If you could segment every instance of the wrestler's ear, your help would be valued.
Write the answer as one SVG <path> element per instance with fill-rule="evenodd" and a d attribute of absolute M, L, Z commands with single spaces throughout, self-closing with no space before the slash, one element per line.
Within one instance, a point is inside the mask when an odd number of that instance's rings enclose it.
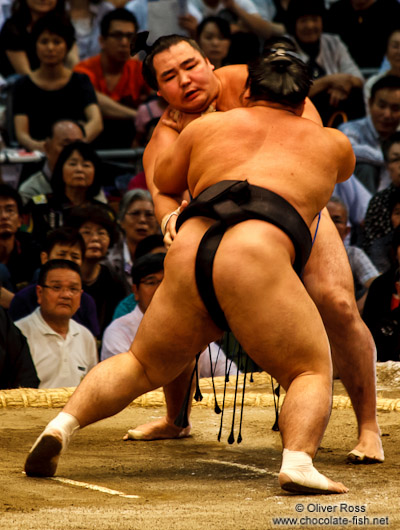
<path fill-rule="evenodd" d="M 209 59 L 206 56 L 205 60 L 208 65 L 211 69 L 211 70 L 215 70 L 215 66 L 211 63 Z"/>

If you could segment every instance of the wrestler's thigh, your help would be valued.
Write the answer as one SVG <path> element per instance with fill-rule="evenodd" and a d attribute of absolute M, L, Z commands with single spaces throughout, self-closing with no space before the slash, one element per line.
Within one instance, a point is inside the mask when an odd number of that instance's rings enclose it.
<path fill-rule="evenodd" d="M 345 248 L 337 230 L 325 208 L 322 213 L 321 220 L 316 239 L 314 243 L 310 257 L 307 263 L 302 277 L 305 286 L 308 292 L 320 311 L 323 319 L 331 318 L 330 313 L 334 314 L 336 303 L 344 303 L 357 309 L 354 294 L 354 282 L 349 262 Z"/>
<path fill-rule="evenodd" d="M 211 320 L 199 296 L 194 276 L 195 266 L 195 258 L 199 241 L 208 225 L 190 220 L 186 223 L 191 230 L 181 230 L 168 251 L 164 264 L 164 278 L 156 292 L 144 316 L 139 328 L 131 349 L 145 368 L 148 375 L 153 380 L 161 374 L 171 380 L 179 374 L 189 362 L 211 342 L 220 338 L 223 333 Z"/>
<path fill-rule="evenodd" d="M 217 297 L 234 334 L 245 350 L 258 365 L 275 377 L 286 387 L 294 377 L 306 372 L 316 372 L 330 375 L 331 367 L 329 346 L 325 331 L 318 311 L 292 267 L 293 247 L 288 237 L 276 227 L 261 221 L 247 221 L 231 229 L 224 237 L 216 255 L 214 271 L 214 281 Z"/>

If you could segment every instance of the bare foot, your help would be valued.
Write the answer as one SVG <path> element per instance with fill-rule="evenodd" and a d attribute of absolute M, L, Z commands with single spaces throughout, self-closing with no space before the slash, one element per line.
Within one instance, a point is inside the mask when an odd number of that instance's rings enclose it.
<path fill-rule="evenodd" d="M 348 463 L 357 464 L 371 464 L 382 463 L 384 460 L 384 454 L 380 434 L 374 431 L 364 429 L 361 434 L 358 443 L 354 449 L 348 454 L 347 459 Z"/>
<path fill-rule="evenodd" d="M 349 492 L 348 488 L 341 483 L 333 481 L 313 468 L 312 472 L 303 473 L 290 471 L 286 472 L 281 472 L 279 475 L 279 482 L 282 489 L 289 492 L 299 494 L 341 494 Z"/>
<path fill-rule="evenodd" d="M 62 448 L 62 437 L 61 433 L 53 429 L 48 429 L 42 433 L 33 446 L 29 453 L 25 463 L 25 471 L 27 476 L 38 477 L 49 477 L 54 476 Z"/>
<path fill-rule="evenodd" d="M 171 439 L 188 437 L 190 435 L 191 425 L 185 428 L 178 427 L 172 423 L 169 422 L 166 417 L 164 417 L 149 423 L 141 425 L 133 429 L 128 430 L 127 434 L 124 435 L 123 440 L 129 440 L 148 441 L 162 439 Z"/>

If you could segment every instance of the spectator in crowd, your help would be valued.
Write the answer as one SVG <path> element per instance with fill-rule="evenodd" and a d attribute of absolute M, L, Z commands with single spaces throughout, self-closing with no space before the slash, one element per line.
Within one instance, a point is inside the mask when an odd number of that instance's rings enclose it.
<path fill-rule="evenodd" d="M 39 388 L 53 388 L 77 386 L 90 369 L 96 364 L 98 359 L 95 339 L 88 329 L 72 320 L 80 304 L 82 289 L 82 284 L 79 266 L 70 260 L 50 260 L 42 266 L 36 288 L 39 306 L 28 316 L 15 323 L 27 339 L 31 353 L 40 381 Z"/>
<path fill-rule="evenodd" d="M 362 312 L 369 286 L 379 274 L 378 270 L 364 251 L 356 246 L 347 244 L 346 239 L 349 234 L 351 229 L 348 225 L 348 214 L 346 206 L 341 200 L 336 197 L 332 197 L 326 207 L 337 229 L 346 249 L 354 279 L 355 293 L 358 309 Z"/>
<path fill-rule="evenodd" d="M 48 233 L 44 247 L 40 255 L 42 266 L 48 261 L 56 259 L 64 259 L 72 261 L 79 266 L 81 266 L 85 250 L 85 244 L 82 237 L 77 230 L 69 227 L 63 227 L 51 231 Z M 9 310 L 10 317 L 15 321 L 20 319 L 28 315 L 34 311 L 38 305 L 36 283 L 26 287 L 13 296 Z M 89 329 L 95 337 L 100 337 L 100 332 L 95 303 L 91 296 L 84 292 L 83 291 L 79 308 L 72 317 L 75 321 Z"/>
<path fill-rule="evenodd" d="M 390 175 L 391 183 L 387 188 L 375 194 L 371 200 L 366 214 L 364 228 L 364 241 L 363 246 L 368 254 L 374 241 L 383 237 L 392 232 L 393 228 L 391 217 L 391 212 L 398 197 L 400 188 L 400 133 L 398 130 L 384 142 L 382 146 L 382 150 L 387 169 Z"/>
<path fill-rule="evenodd" d="M 15 131 L 18 142 L 27 149 L 44 151 L 45 140 L 50 134 L 52 125 L 55 121 L 67 118 L 82 122 L 85 132 L 85 136 L 88 142 L 93 141 L 102 130 L 102 119 L 94 90 L 87 76 L 72 71 L 66 67 L 64 63 L 66 55 L 74 40 L 74 30 L 68 18 L 52 13 L 50 13 L 40 19 L 35 25 L 32 31 L 32 40 L 35 46 L 39 61 L 39 67 L 28 75 L 23 77 L 16 82 L 13 88 L 13 108 Z"/>
<path fill-rule="evenodd" d="M 105 258 L 109 248 L 117 241 L 118 231 L 116 223 L 107 210 L 97 205 L 88 205 L 74 210 L 69 218 L 69 225 L 79 230 L 85 242 L 85 254 L 81 268 L 84 291 L 94 298 L 96 305 L 101 336 L 107 326 L 111 322 L 114 311 L 117 305 L 125 296 L 125 286 L 123 281 L 114 271 L 111 265 L 107 264 Z"/>
<path fill-rule="evenodd" d="M 361 69 L 378 69 L 382 63 L 388 38 L 392 31 L 399 26 L 400 14 L 400 6 L 397 0 L 339 0 L 331 5 L 327 18 L 327 31 L 338 34 L 348 47 L 351 55 Z"/>
<path fill-rule="evenodd" d="M 114 9 L 114 5 L 108 1 L 100 0 L 68 0 L 68 13 L 75 30 L 77 46 L 77 53 L 75 58 L 75 62 L 86 59 L 100 52 L 99 35 L 100 37 L 100 23 L 104 15 Z"/>
<path fill-rule="evenodd" d="M 96 146 L 104 148 L 131 148 L 135 135 L 135 121 L 138 105 L 148 97 L 150 90 L 144 81 L 141 73 L 142 65 L 140 61 L 130 57 L 131 45 L 136 36 L 137 24 L 135 17 L 124 8 L 113 10 L 105 15 L 101 22 L 100 53 L 79 63 L 74 67 L 74 71 L 85 74 L 89 77 L 95 90 L 104 121 L 104 129 L 101 135 L 96 139 Z"/>
<path fill-rule="evenodd" d="M 28 388 L 37 388 L 39 385 L 39 381 L 26 339 L 20 331 L 14 324 L 5 310 L 0 306 L 0 389 L 7 389 L 23 387 Z"/>
<path fill-rule="evenodd" d="M 231 41 L 231 32 L 229 24 L 225 19 L 217 16 L 211 16 L 202 20 L 202 21 L 198 26 L 196 39 L 199 45 L 202 49 L 207 57 L 216 69 L 227 64 L 227 60 Z"/>
<path fill-rule="evenodd" d="M 159 233 L 159 227 L 154 214 L 154 208 L 150 193 L 147 191 L 138 189 L 129 191 L 124 195 L 120 203 L 118 217 L 120 226 L 123 232 L 123 237 L 111 248 L 107 258 L 118 275 L 125 282 L 126 295 L 130 294 L 132 287 L 131 272 L 132 264 L 134 260 L 137 246 L 140 241 L 153 234 Z"/>
<path fill-rule="evenodd" d="M 326 15 L 324 0 L 291 0 L 287 12 L 287 31 L 294 37 L 300 57 L 310 68 L 313 80 L 313 84 L 310 89 L 309 96 L 317 108 L 325 125 L 332 125 L 334 116 L 340 111 L 345 115 L 346 119 L 354 119 L 366 116 L 362 89 L 364 80 L 360 70 L 348 52 L 347 48 L 338 35 L 329 34 L 324 32 L 325 19 Z"/>
<path fill-rule="evenodd" d="M 390 219 L 391 231 L 382 236 L 372 240 L 369 250 L 369 256 L 381 274 L 382 273 L 390 269 L 393 263 L 393 249 L 392 245 L 393 241 L 393 235 L 395 230 L 400 224 L 400 189 L 396 188 L 388 199 L 388 211 Z"/>
<path fill-rule="evenodd" d="M 51 178 L 57 161 L 60 154 L 65 146 L 77 140 L 84 140 L 85 132 L 81 124 L 72 120 L 60 120 L 52 124 L 50 135 L 46 139 L 44 143 L 44 150 L 46 157 L 43 167 L 32 175 L 21 184 L 18 189 L 24 204 L 37 195 L 46 195 L 52 193 Z"/>
<path fill-rule="evenodd" d="M 105 331 L 103 341 L 100 360 L 104 360 L 112 356 L 129 350 L 144 314 L 164 276 L 164 268 L 163 268 L 165 253 L 157 253 L 153 254 L 147 254 L 135 260 L 132 270 L 132 290 L 138 304 L 133 311 L 113 321 Z M 237 374 L 237 366 L 232 362 L 227 360 L 224 354 L 217 344 L 211 343 L 209 352 L 208 348 L 200 354 L 198 369 L 199 377 L 223 376 L 227 373 Z M 167 403 L 167 416 L 151 423 L 151 440 L 156 438 L 155 424 L 169 425 L 169 437 L 184 437 L 189 435 L 190 427 L 183 428 L 175 426 L 174 422 L 179 413 L 180 407 L 176 407 L 175 400 L 170 401 L 169 386 L 164 387 Z M 141 440 L 146 439 L 147 424 L 128 431 L 127 439 Z M 183 401 L 188 388 L 182 386 L 180 403 Z M 193 367 L 191 363 L 187 371 L 192 371 Z"/>
<path fill-rule="evenodd" d="M 67 145 L 60 154 L 56 163 L 51 181 L 53 190 L 51 194 L 35 196 L 27 203 L 26 210 L 30 215 L 30 229 L 35 239 L 42 242 L 49 230 L 63 226 L 66 218 L 73 207 L 88 204 L 95 204 L 100 205 L 112 212 L 111 208 L 101 201 L 102 162 L 92 147 L 83 141 L 77 140 Z"/>
<path fill-rule="evenodd" d="M 393 236 L 392 247 L 394 259 L 391 268 L 379 277 L 371 284 L 365 304 L 363 314 L 363 319 L 371 331 L 374 338 L 377 349 L 377 361 L 384 362 L 389 360 L 400 361 L 400 247 L 400 228 L 398 227 L 394 232 Z"/>
<path fill-rule="evenodd" d="M 396 76 L 385 76 L 376 82 L 371 89 L 371 97 L 369 103 L 369 115 L 363 118 L 340 124 L 339 129 L 348 136 L 356 156 L 356 162 L 355 175 L 372 194 L 384 189 L 390 184 L 390 177 L 385 166 L 381 145 L 383 141 L 395 133 L 400 123 L 400 78 Z"/>
<path fill-rule="evenodd" d="M 22 222 L 22 202 L 21 198 L 16 190 L 7 184 L 0 184 L 0 281 L 4 284 L 6 281 L 8 289 L 1 293 L 0 302 L 3 307 L 8 307 L 11 300 L 10 291 L 16 292 L 30 283 L 35 271 L 40 265 L 40 261 L 39 256 L 40 252 L 39 247 L 33 240 L 31 235 L 20 230 Z"/>
<path fill-rule="evenodd" d="M 64 14 L 64 0 L 49 0 L 45 2 L 38 0 L 15 0 L 12 5 L 12 12 L 11 17 L 6 20 L 0 32 L 0 74 L 6 79 L 13 74 L 29 74 L 34 70 L 39 67 L 39 61 L 36 52 L 36 47 L 32 38 L 32 29 L 36 22 L 45 15 L 50 12 Z M 66 57 L 69 61 L 70 56 Z"/>
<path fill-rule="evenodd" d="M 370 76 L 364 85 L 364 97 L 367 106 L 371 93 L 371 89 L 374 84 L 385 75 L 394 75 L 400 77 L 400 21 L 398 22 L 399 28 L 395 29 L 390 35 L 387 43 L 386 54 L 386 58 L 389 63 L 390 68 L 380 72 L 374 75 Z"/>

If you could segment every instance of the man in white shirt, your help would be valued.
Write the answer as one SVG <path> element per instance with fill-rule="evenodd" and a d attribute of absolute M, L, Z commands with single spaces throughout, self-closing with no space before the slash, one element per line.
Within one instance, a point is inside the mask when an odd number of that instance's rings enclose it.
<path fill-rule="evenodd" d="M 66 260 L 50 260 L 43 265 L 40 271 L 37 288 L 37 294 L 39 306 L 33 313 L 15 323 L 27 339 L 40 382 L 40 388 L 53 388 L 77 386 L 82 379 L 97 362 L 98 358 L 95 339 L 88 329 L 71 319 L 79 307 L 82 291 L 82 285 L 79 266 L 74 262 Z"/>

